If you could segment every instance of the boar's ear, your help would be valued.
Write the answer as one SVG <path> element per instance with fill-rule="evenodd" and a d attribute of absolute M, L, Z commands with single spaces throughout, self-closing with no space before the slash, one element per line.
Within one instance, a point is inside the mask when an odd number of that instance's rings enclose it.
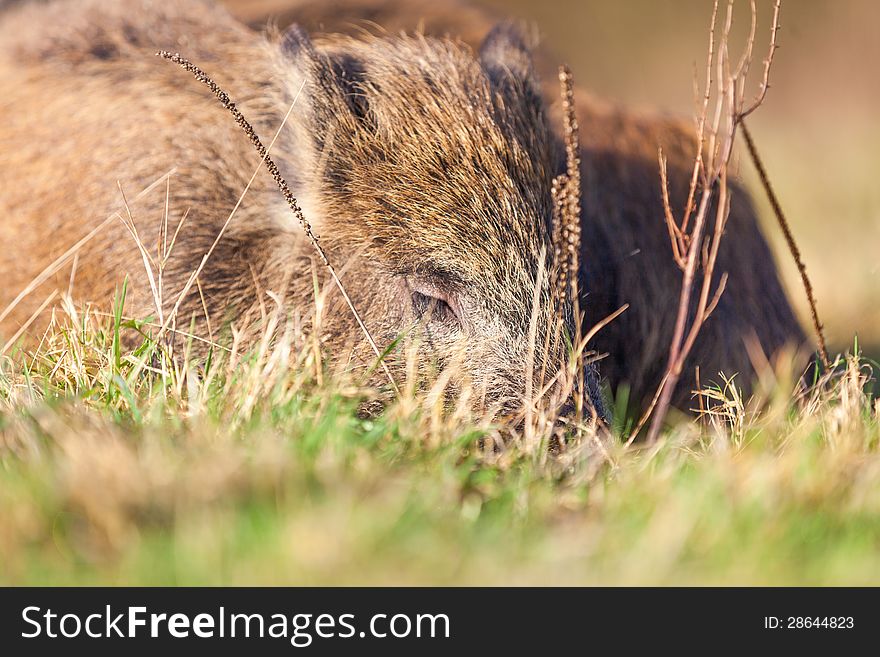
<path fill-rule="evenodd" d="M 364 78 L 363 66 L 351 56 L 343 53 L 329 56 L 316 50 L 305 30 L 296 24 L 286 30 L 280 41 L 281 52 L 290 71 L 288 86 L 293 95 L 302 91 L 298 104 L 308 105 L 311 115 L 312 129 L 319 133 L 332 126 L 335 130 L 352 119 L 366 119 L 369 109 L 366 105 L 365 95 L 359 92 Z"/>
<path fill-rule="evenodd" d="M 554 158 L 549 153 L 552 137 L 548 126 L 539 82 L 533 62 L 532 50 L 537 41 L 536 30 L 526 31 L 522 25 L 506 22 L 498 25 L 487 35 L 480 49 L 479 58 L 492 90 L 492 100 L 498 119 L 513 126 L 513 131 L 535 157 L 540 157 L 543 162 Z"/>
<path fill-rule="evenodd" d="M 317 51 L 306 31 L 301 27 L 294 24 L 285 31 L 280 40 L 280 50 L 284 60 L 289 90 L 295 96 L 299 94 L 298 104 L 308 105 L 312 110 L 321 113 L 326 109 L 325 105 L 334 101 L 339 95 L 336 88 L 334 71 L 327 56 Z"/>
<path fill-rule="evenodd" d="M 278 42 L 289 103 L 296 97 L 296 105 L 288 121 L 289 133 L 296 142 L 287 149 L 291 154 L 284 173 L 294 178 L 301 188 L 322 183 L 316 176 L 327 177 L 342 169 L 333 165 L 334 153 L 345 153 L 350 140 L 358 133 L 361 122 L 368 112 L 362 93 L 354 93 L 363 76 L 360 66 L 343 55 L 329 55 L 316 49 L 305 30 L 295 25 L 286 30 Z"/>
<path fill-rule="evenodd" d="M 480 61 L 494 87 L 499 91 L 518 89 L 537 92 L 538 87 L 533 64 L 532 50 L 538 40 L 533 30 L 527 31 L 523 25 L 510 22 L 504 22 L 495 26 L 486 37 L 479 51 Z"/>
<path fill-rule="evenodd" d="M 281 37 L 280 42 L 281 52 L 289 62 L 295 64 L 299 63 L 303 56 L 311 58 L 315 58 L 317 55 L 310 38 L 305 30 L 300 26 L 296 24 L 292 24 L 285 31 Z"/>

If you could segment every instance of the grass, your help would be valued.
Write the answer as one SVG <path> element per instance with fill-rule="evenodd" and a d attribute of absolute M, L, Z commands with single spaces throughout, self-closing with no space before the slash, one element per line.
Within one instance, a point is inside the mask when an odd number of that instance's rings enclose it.
<path fill-rule="evenodd" d="M 188 358 L 185 344 L 176 358 L 147 335 L 147 325 L 124 320 L 121 301 L 111 319 L 74 308 L 67 299 L 38 347 L 3 359 L 0 370 L 0 585 L 123 584 L 129 585 L 360 584 L 880 584 L 880 402 L 871 398 L 869 369 L 855 357 L 849 357 L 812 392 L 793 395 L 793 378 L 784 363 L 764 374 L 757 396 L 745 404 L 734 387 L 706 392 L 707 415 L 700 420 L 679 419 L 653 448 L 622 446 L 626 435 L 588 435 L 553 455 L 543 443 L 514 438 L 501 450 L 480 449 L 480 439 L 494 433 L 492 425 L 456 414 L 444 415 L 432 395 L 407 390 L 377 418 L 364 419 L 358 410 L 371 395 L 344 372 L 333 370 L 294 332 L 245 356 L 218 348 L 206 361 Z M 132 344 L 123 337 L 145 334 Z"/>

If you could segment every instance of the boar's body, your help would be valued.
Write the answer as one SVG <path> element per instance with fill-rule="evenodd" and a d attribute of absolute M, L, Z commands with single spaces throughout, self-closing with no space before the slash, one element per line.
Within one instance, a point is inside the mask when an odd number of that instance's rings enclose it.
<path fill-rule="evenodd" d="M 272 151 L 380 347 L 419 324 L 423 358 L 461 362 L 485 399 L 506 410 L 521 404 L 530 359 L 554 368 L 561 364 L 559 353 L 534 353 L 551 322 L 553 291 L 537 266 L 549 245 L 550 186 L 561 165 L 558 139 L 551 134 L 526 47 L 513 30 L 496 30 L 479 54 L 442 35 L 457 32 L 475 49 L 492 26 L 492 16 L 475 10 L 394 2 L 290 3 L 290 16 L 305 26 L 352 33 L 309 38 L 299 29 L 268 41 L 214 5 L 197 2 L 91 1 L 13 6 L 0 17 L 0 75 L 6 91 L 0 98 L 0 238 L 1 310 L 48 265 L 93 230 L 77 257 L 22 300 L 0 325 L 6 337 L 29 318 L 53 289 L 73 289 L 76 298 L 106 304 L 125 274 L 130 278 L 129 314 L 154 314 L 157 295 L 165 316 L 223 227 L 225 232 L 178 312 L 178 326 L 194 320 L 201 335 L 209 323 L 258 331 L 269 291 L 307 324 L 314 308 L 313 273 L 326 276 L 269 176 L 258 168 L 259 160 L 235 124 L 198 85 L 175 67 L 152 56 L 157 48 L 181 52 L 208 71 L 236 102 L 267 144 L 297 101 Z M 660 203 L 655 149 L 662 142 L 667 153 L 674 198 L 681 200 L 689 161 L 687 129 L 673 122 L 635 117 L 579 95 L 583 158 L 583 307 L 590 325 L 626 302 L 632 308 L 599 335 L 597 346 L 609 354 L 601 367 L 613 384 L 629 380 L 638 398 L 649 395 L 662 370 L 680 277 L 670 258 Z M 719 269 L 731 272 L 727 292 L 697 345 L 694 359 L 708 372 L 752 374 L 743 341 L 754 334 L 767 353 L 802 338 L 745 194 L 736 191 Z M 340 295 L 329 293 L 321 327 L 327 352 L 369 363 L 372 355 Z M 141 243 L 152 253 L 161 241 L 166 205 L 169 235 L 186 215 L 163 274 L 162 289 L 148 277 L 131 233 L 113 213 L 133 220 Z M 358 17 L 371 18 L 392 32 L 423 22 L 427 36 L 368 37 L 351 29 Z M 557 97 L 555 80 L 544 72 L 544 94 L 550 107 Z M 591 401 L 602 414 L 594 372 L 586 371 Z M 537 336 L 529 341 L 531 308 L 538 307 Z M 677 401 L 685 403 L 691 383 L 684 379 Z"/>
<path fill-rule="evenodd" d="M 682 273 L 673 260 L 663 215 L 657 154 L 660 145 L 667 160 L 671 205 L 680 213 L 686 203 L 695 150 L 693 127 L 664 118 L 625 118 L 585 99 L 579 105 L 585 137 L 582 175 L 584 182 L 582 288 L 588 292 L 584 301 L 592 320 L 599 320 L 627 302 L 631 307 L 597 336 L 596 348 L 609 354 L 602 362 L 602 372 L 613 384 L 628 383 L 631 387 L 631 399 L 643 407 L 650 399 L 664 374 L 678 308 Z M 716 265 L 716 285 L 723 272 L 729 276 L 715 311 L 704 325 L 685 366 L 673 400 L 681 408 L 694 408 L 695 366 L 700 367 L 702 385 L 724 383 L 722 377 L 736 376 L 735 383 L 748 392 L 754 375 L 754 347 L 770 358 L 784 346 L 799 347 L 806 341 L 778 277 L 774 259 L 760 229 L 751 200 L 740 184 L 729 186 L 730 212 Z M 752 343 L 753 355 L 749 355 L 748 341 Z"/>

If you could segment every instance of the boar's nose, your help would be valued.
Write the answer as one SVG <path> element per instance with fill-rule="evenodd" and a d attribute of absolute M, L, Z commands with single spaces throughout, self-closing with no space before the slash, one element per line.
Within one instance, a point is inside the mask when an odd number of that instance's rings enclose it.
<path fill-rule="evenodd" d="M 581 404 L 583 419 L 588 421 L 592 420 L 594 414 L 598 420 L 607 423 L 610 419 L 598 381 L 598 375 L 593 367 L 589 366 L 584 369 L 582 380 L 576 382 L 572 394 L 564 403 L 559 410 L 559 418 L 573 418 L 577 411 L 576 399 L 582 399 Z"/>
<path fill-rule="evenodd" d="M 559 417 L 563 419 L 570 418 L 574 415 L 576 410 L 576 406 L 575 402 L 573 398 L 569 398 L 561 407 L 559 410 Z"/>
<path fill-rule="evenodd" d="M 580 421 L 588 423 L 594 421 L 594 417 L 601 422 L 608 423 L 609 419 L 605 411 L 604 405 L 598 406 L 586 397 L 583 403 L 581 416 L 577 415 L 577 406 L 573 398 L 560 407 L 557 418 L 555 422 L 555 428 L 565 430 L 565 428 L 572 426 L 572 422 L 576 422 Z"/>

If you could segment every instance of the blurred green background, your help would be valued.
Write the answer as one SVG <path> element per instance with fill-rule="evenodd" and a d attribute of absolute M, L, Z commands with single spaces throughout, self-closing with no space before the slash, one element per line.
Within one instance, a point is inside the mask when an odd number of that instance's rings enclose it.
<path fill-rule="evenodd" d="M 867 353 L 880 356 L 880 186 L 876 178 L 880 172 L 880 41 L 877 37 L 880 3 L 873 0 L 782 0 L 779 43 L 771 75 L 771 87 L 764 105 L 748 120 L 759 149 L 801 249 L 816 290 L 819 311 L 835 350 L 852 346 L 855 333 Z M 598 94 L 633 107 L 694 115 L 693 78 L 696 65 L 702 81 L 712 1 L 704 0 L 483 0 L 487 5 L 537 23 L 545 44 L 572 67 L 579 84 Z M 756 192 L 765 226 L 792 299 L 806 325 L 808 312 L 797 272 L 756 181 L 750 162 L 741 152 L 737 169 Z M 772 0 L 756 0 L 759 13 L 753 88 L 757 88 L 772 17 Z M 741 0 L 736 3 L 732 44 L 744 44 L 750 21 L 749 2 Z"/>

